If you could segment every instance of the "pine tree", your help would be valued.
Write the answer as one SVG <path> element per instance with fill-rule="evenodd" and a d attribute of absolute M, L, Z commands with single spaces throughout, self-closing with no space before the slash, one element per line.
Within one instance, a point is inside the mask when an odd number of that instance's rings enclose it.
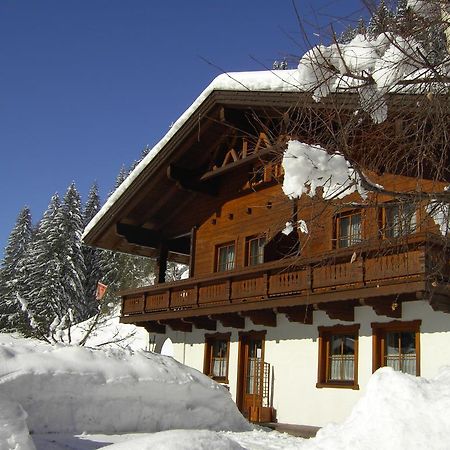
<path fill-rule="evenodd" d="M 35 237 L 24 258 L 25 264 L 22 282 L 24 289 L 22 303 L 27 314 L 29 327 L 23 331 L 27 334 L 40 338 L 48 336 L 50 326 L 56 316 L 60 321 L 67 311 L 64 307 L 65 298 L 62 272 L 63 268 L 61 262 L 65 254 L 65 248 L 63 228 L 63 218 L 61 202 L 59 197 L 56 193 L 52 198 L 48 207 L 38 225 Z"/>
<path fill-rule="evenodd" d="M 71 309 L 74 314 L 74 318 L 76 322 L 83 321 L 89 317 L 83 310 L 84 298 L 84 277 L 85 271 L 84 256 L 82 250 L 81 236 L 84 226 L 81 210 L 81 199 L 73 182 L 69 187 L 64 197 L 61 210 L 61 219 L 62 217 L 61 229 L 64 253 L 61 254 L 62 258 L 60 262 L 62 279 L 61 283 L 64 289 L 64 296 L 63 303 L 60 307 L 61 312 L 68 313 Z"/>
<path fill-rule="evenodd" d="M 147 155 L 151 150 L 151 147 L 147 145 L 141 152 L 141 154 L 140 158 L 134 161 L 131 166 L 129 172 L 132 172 L 136 167 Z"/>
<path fill-rule="evenodd" d="M 369 22 L 367 29 L 367 33 L 371 38 L 375 38 L 381 34 L 395 30 L 395 24 L 394 15 L 392 11 L 388 8 L 384 0 L 381 0 L 380 4 L 374 12 Z"/>
<path fill-rule="evenodd" d="M 96 248 L 90 247 L 83 245 L 82 249 L 84 261 L 85 269 L 82 304 L 83 312 L 83 316 L 90 317 L 98 311 L 98 303 L 95 297 L 96 293 L 96 289 L 98 282 L 102 280 L 101 255 L 102 251 Z M 94 183 L 89 191 L 88 198 L 85 205 L 83 215 L 83 224 L 85 228 L 90 221 L 91 221 L 100 208 L 100 202 L 97 183 Z"/>
<path fill-rule="evenodd" d="M 26 320 L 19 299 L 22 294 L 22 287 L 20 282 L 22 278 L 23 264 L 23 259 L 32 239 L 33 234 L 32 225 L 31 214 L 28 207 L 24 207 L 18 217 L 15 226 L 10 234 L 7 246 L 4 253 L 4 257 L 0 271 L 0 329 L 10 331 L 15 331 L 23 328 Z"/>

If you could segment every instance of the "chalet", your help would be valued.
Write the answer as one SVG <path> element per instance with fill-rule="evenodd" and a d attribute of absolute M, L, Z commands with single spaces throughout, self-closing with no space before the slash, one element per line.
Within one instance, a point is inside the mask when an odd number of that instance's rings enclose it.
<path fill-rule="evenodd" d="M 435 376 L 441 365 L 450 364 L 450 303 L 448 251 L 438 226 L 428 214 L 424 204 L 399 203 L 383 193 L 365 200 L 355 193 L 334 202 L 323 199 L 319 188 L 313 197 L 305 195 L 292 201 L 282 191 L 283 170 L 280 162 L 288 139 L 293 139 L 292 118 L 302 111 L 312 111 L 307 126 L 295 132 L 295 139 L 313 141 L 319 115 L 332 111 L 330 99 L 317 103 L 296 88 L 295 71 L 220 75 L 195 101 L 113 195 L 87 227 L 83 241 L 92 246 L 156 258 L 158 263 L 157 284 L 122 292 L 121 322 L 144 327 L 160 347 L 167 338 L 172 340 L 175 358 L 226 385 L 242 413 L 252 421 L 315 425 L 344 419 L 360 396 L 372 373 L 383 365 L 414 375 Z M 436 183 L 400 170 L 396 173 L 377 175 L 381 185 L 391 190 L 431 189 Z M 166 265 L 170 260 L 189 265 L 189 279 L 165 283 Z M 341 109 L 354 110 L 357 100 L 350 95 L 340 96 Z M 363 137 L 358 146 L 377 145 Z"/>

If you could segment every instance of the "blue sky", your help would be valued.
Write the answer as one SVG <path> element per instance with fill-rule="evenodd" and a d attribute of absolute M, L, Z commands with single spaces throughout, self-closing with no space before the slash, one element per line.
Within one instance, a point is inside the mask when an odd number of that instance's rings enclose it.
<path fill-rule="evenodd" d="M 142 147 L 155 144 L 212 79 L 222 71 L 261 70 L 272 65 L 273 61 L 291 55 L 302 56 L 306 47 L 290 0 L 216 0 L 170 1 L 132 0 L 0 0 L 0 187 L 2 206 L 0 217 L 0 257 L 20 209 L 26 204 L 31 208 L 34 222 L 40 218 L 54 192 L 62 194 L 73 180 L 84 198 L 94 180 L 99 183 L 103 202 L 122 164 L 128 165 L 139 156 Z M 361 14 L 361 2 L 354 0 L 297 0 L 296 5 L 312 39 L 317 39 L 313 32 L 324 33 L 330 20 L 338 30 L 348 16 L 355 21 Z"/>

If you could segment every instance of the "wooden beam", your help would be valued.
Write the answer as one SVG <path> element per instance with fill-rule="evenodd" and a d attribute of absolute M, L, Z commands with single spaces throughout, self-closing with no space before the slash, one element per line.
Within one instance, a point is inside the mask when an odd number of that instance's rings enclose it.
<path fill-rule="evenodd" d="M 395 318 L 402 318 L 402 300 L 397 296 L 386 296 L 384 297 L 374 297 L 363 300 L 362 304 L 372 307 L 374 311 L 377 315 L 390 317 Z M 415 300 L 415 298 L 412 299 Z"/>
<path fill-rule="evenodd" d="M 243 329 L 245 328 L 245 318 L 237 314 L 229 313 L 227 314 L 218 314 L 210 315 L 211 319 L 216 320 L 217 320 L 225 327 Z"/>
<path fill-rule="evenodd" d="M 121 223 L 116 223 L 116 231 L 118 235 L 124 237 L 128 243 L 148 247 L 157 248 L 163 238 L 162 234 L 154 230 L 143 228 L 138 226 Z"/>
<path fill-rule="evenodd" d="M 206 181 L 221 175 L 238 167 L 255 162 L 256 161 L 265 157 L 273 156 L 274 148 L 266 148 L 250 155 L 243 159 L 238 160 L 216 169 L 207 172 L 199 178 L 202 181 Z"/>
<path fill-rule="evenodd" d="M 159 320 L 158 322 L 162 325 L 168 325 L 173 331 L 192 332 L 192 324 L 190 323 L 185 322 L 180 319 L 169 319 L 167 320 Z"/>
<path fill-rule="evenodd" d="M 147 322 L 142 325 L 146 330 L 149 333 L 165 334 L 166 332 L 166 326 L 162 325 L 157 322 Z M 142 326 L 139 323 L 138 326 Z"/>
<path fill-rule="evenodd" d="M 168 248 L 165 242 L 162 242 L 159 247 L 159 251 L 158 256 L 156 260 L 156 280 L 158 284 L 161 283 L 165 283 L 165 279 L 167 268 L 168 252 Z"/>
<path fill-rule="evenodd" d="M 190 246 L 190 250 L 189 271 L 189 278 L 194 277 L 195 258 L 196 254 L 196 247 L 197 227 L 195 226 L 191 229 Z"/>
<path fill-rule="evenodd" d="M 298 305 L 300 306 L 285 307 L 281 307 L 277 308 L 277 312 L 285 314 L 287 318 L 290 322 L 296 322 L 306 324 L 313 324 L 313 305 Z"/>
<path fill-rule="evenodd" d="M 439 294 L 432 293 L 430 296 L 430 304 L 434 311 L 440 311 L 446 313 L 450 313 L 450 296 Z"/>
<path fill-rule="evenodd" d="M 273 327 L 276 327 L 276 315 L 272 309 L 263 309 L 265 310 L 244 311 L 240 313 L 242 316 L 247 317 L 256 325 L 261 325 Z"/>
<path fill-rule="evenodd" d="M 218 191 L 218 186 L 214 183 L 202 183 L 197 172 L 180 167 L 173 164 L 169 164 L 167 171 L 167 176 L 170 180 L 174 181 L 179 188 L 183 190 L 205 194 L 211 196 L 216 196 Z"/>
<path fill-rule="evenodd" d="M 191 317 L 182 319 L 185 323 L 193 324 L 196 328 L 200 329 L 209 330 L 215 331 L 217 329 L 216 322 L 216 321 L 204 316 L 200 317 Z"/>
<path fill-rule="evenodd" d="M 317 303 L 317 309 L 325 311 L 328 316 L 332 319 L 346 321 L 354 322 L 354 307 L 360 304 L 357 299 L 352 300 L 322 303 Z"/>

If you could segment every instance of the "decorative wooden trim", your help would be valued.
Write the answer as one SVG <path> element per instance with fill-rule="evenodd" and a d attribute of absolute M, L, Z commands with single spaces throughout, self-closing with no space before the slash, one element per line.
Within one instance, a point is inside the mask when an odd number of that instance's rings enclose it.
<path fill-rule="evenodd" d="M 276 314 L 270 309 L 265 309 L 263 310 L 245 311 L 241 312 L 241 315 L 247 317 L 256 325 L 263 325 L 265 326 L 276 327 L 277 322 L 276 321 Z"/>
<path fill-rule="evenodd" d="M 162 325 L 157 322 L 147 322 L 142 325 L 146 330 L 148 333 L 165 334 L 166 332 L 166 326 Z"/>
<path fill-rule="evenodd" d="M 411 332 L 415 333 L 416 363 L 416 376 L 420 376 L 420 363 L 421 359 L 420 346 L 420 327 L 422 322 L 419 318 L 418 320 L 408 321 L 398 321 L 398 320 L 385 323 L 379 323 L 377 322 L 371 323 L 372 331 L 372 372 L 375 372 L 378 368 L 382 367 L 384 341 L 386 332 Z"/>
<path fill-rule="evenodd" d="M 359 351 L 359 334 L 360 324 L 346 325 L 339 324 L 330 327 L 324 326 L 319 326 L 318 329 L 319 334 L 318 343 L 318 380 L 316 384 L 316 388 L 343 388 L 359 390 L 358 377 Z M 350 335 L 354 335 L 355 339 L 354 344 L 354 373 L 353 380 L 346 381 L 342 380 L 330 381 L 327 380 L 328 368 L 329 342 L 332 335 L 341 335 L 343 334 Z"/>
<path fill-rule="evenodd" d="M 216 330 L 216 321 L 209 318 L 205 316 L 201 316 L 199 317 L 190 317 L 181 319 L 182 321 L 193 324 L 197 329 L 210 330 Z"/>
<path fill-rule="evenodd" d="M 173 331 L 192 332 L 192 324 L 185 322 L 184 322 L 180 319 L 169 319 L 167 320 L 159 320 L 158 322 L 162 325 L 168 325 Z"/>
<path fill-rule="evenodd" d="M 285 314 L 289 322 L 294 322 L 311 325 L 313 322 L 313 305 L 298 305 L 300 306 L 285 307 L 281 307 L 277 308 L 277 312 Z"/>
<path fill-rule="evenodd" d="M 236 313 L 229 313 L 227 314 L 214 314 L 210 316 L 212 320 L 217 320 L 221 323 L 223 327 L 232 328 L 245 328 L 245 318 Z"/>
<path fill-rule="evenodd" d="M 353 322 L 354 320 L 354 307 L 359 305 L 359 301 L 355 299 L 351 300 L 331 302 L 325 302 L 317 304 L 317 309 L 322 310 L 328 315 L 330 319 L 340 320 L 344 321 Z"/>

